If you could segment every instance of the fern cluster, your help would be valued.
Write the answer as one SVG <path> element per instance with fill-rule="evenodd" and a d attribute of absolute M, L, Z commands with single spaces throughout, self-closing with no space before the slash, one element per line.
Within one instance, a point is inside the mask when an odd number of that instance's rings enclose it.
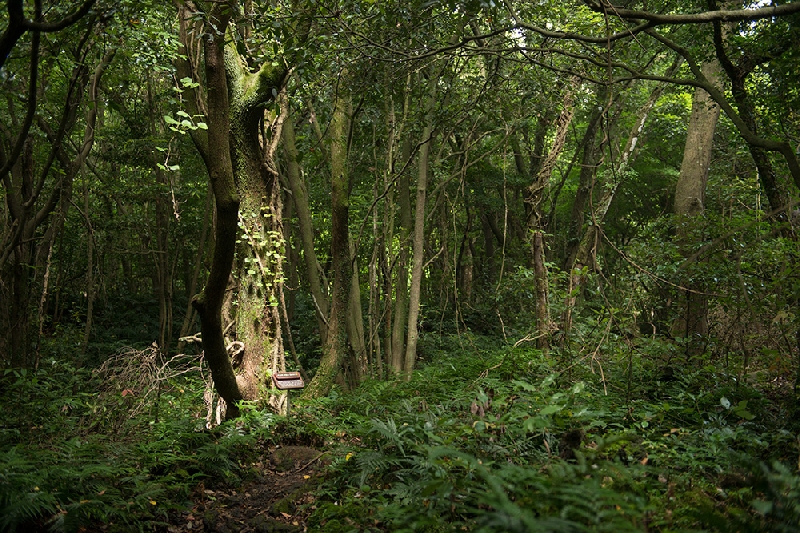
<path fill-rule="evenodd" d="M 421 369 L 410 382 L 368 383 L 355 393 L 329 401 L 325 409 L 338 415 L 328 423 L 350 436 L 318 494 L 310 528 L 327 531 L 377 531 L 588 532 L 700 530 L 733 531 L 795 531 L 800 529 L 797 500 L 800 477 L 779 462 L 766 469 L 758 462 L 733 462 L 733 456 L 757 457 L 771 448 L 775 454 L 791 450 L 792 442 L 773 438 L 772 449 L 761 421 L 748 417 L 749 412 L 720 404 L 721 393 L 749 402 L 748 409 L 761 405 L 752 391 L 726 389 L 726 377 L 712 369 L 700 369 L 660 388 L 654 396 L 628 401 L 623 386 L 600 382 L 589 363 L 573 365 L 569 380 L 553 366 L 554 361 L 533 351 L 510 348 L 475 354 L 470 358 L 437 355 L 438 362 Z M 733 490 L 722 490 L 728 478 L 745 479 Z"/>
<path fill-rule="evenodd" d="M 275 417 L 248 408 L 238 425 L 229 424 L 212 432 L 204 430 L 204 419 L 194 412 L 202 403 L 203 380 L 188 375 L 164 384 L 159 395 L 151 395 L 149 407 L 140 410 L 137 416 L 116 412 L 130 407 L 122 395 L 99 394 L 94 375 L 62 364 L 49 364 L 34 372 L 8 371 L 2 377 L 2 401 L 12 407 L 0 430 L 0 532 L 55 531 L 73 532 L 103 523 L 111 531 L 147 531 L 167 522 L 169 514 L 190 505 L 189 496 L 201 480 L 208 484 L 237 481 L 242 474 L 242 461 L 272 429 Z M 157 400 L 172 408 L 152 409 Z"/>

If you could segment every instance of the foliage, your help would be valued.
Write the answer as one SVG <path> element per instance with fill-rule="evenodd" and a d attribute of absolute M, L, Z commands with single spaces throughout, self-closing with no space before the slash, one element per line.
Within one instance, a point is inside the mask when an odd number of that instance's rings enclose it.
<path fill-rule="evenodd" d="M 177 337 L 194 333 L 190 300 L 203 284 L 212 254 L 215 210 L 203 161 L 192 142 L 211 133 L 202 45 L 213 34 L 195 34 L 206 13 L 192 14 L 183 48 L 173 3 L 100 1 L 86 18 L 60 32 L 42 32 L 36 92 L 29 71 L 34 32 L 24 32 L 0 71 L 3 177 L 0 189 L 0 406 L 0 531 L 80 531 L 104 523 L 109 531 L 154 530 L 210 484 L 239 484 L 266 441 L 325 447 L 334 461 L 305 512 L 311 528 L 327 531 L 797 531 L 800 527 L 798 456 L 800 365 L 797 177 L 775 152 L 756 155 L 733 118 L 738 111 L 766 146 L 799 142 L 797 15 L 729 24 L 716 51 L 710 24 L 640 24 L 641 20 L 592 11 L 589 2 L 501 2 L 473 0 L 233 2 L 236 23 L 225 29 L 251 72 L 287 61 L 289 117 L 272 102 L 252 115 L 256 145 L 267 146 L 282 119 L 296 123 L 300 190 L 288 193 L 286 153 L 258 162 L 282 192 L 272 231 L 259 236 L 243 222 L 261 214 L 243 213 L 238 231 L 240 275 L 259 277 L 250 289 L 232 288 L 221 317 L 226 333 L 239 342 L 237 327 L 278 328 L 278 320 L 245 313 L 245 298 L 268 288 L 270 310 L 287 301 L 286 320 L 299 361 L 313 376 L 322 352 L 322 304 L 308 294 L 311 278 L 333 293 L 329 127 L 336 99 L 350 94 L 347 164 L 352 265 L 361 281 L 351 292 L 364 326 L 365 374 L 385 378 L 389 345 L 407 333 L 399 306 L 408 285 L 409 237 L 402 216 L 424 215 L 422 310 L 414 376 L 371 381 L 312 402 L 299 399 L 292 420 L 243 404 L 241 418 L 207 431 L 202 398 L 209 382 L 200 356 L 172 356 Z M 670 215 L 696 82 L 690 63 L 701 64 L 725 50 L 744 86 L 724 78 L 723 96 L 732 104 L 717 126 L 702 213 L 689 224 Z M 531 184 L 550 147 L 565 88 L 574 91 L 574 120 L 543 196 L 551 325 L 534 324 L 536 297 L 529 239 Z M 708 333 L 693 344 L 678 328 L 687 287 L 707 298 Z M 565 257 L 590 223 L 602 226 L 577 288 Z M 317 265 L 307 263 L 292 217 L 300 191 L 307 195 Z M 414 199 L 423 127 L 431 128 L 427 204 L 405 208 Z M 620 161 L 630 131 L 651 94 L 657 97 L 628 160 Z M 767 213 L 763 193 L 770 168 L 787 205 L 783 212 Z M 92 101 L 88 82 L 104 54 L 116 50 Z M 653 94 L 679 49 L 686 55 L 668 89 Z M 547 355 L 531 348 L 536 329 L 552 332 Z M 45 7 L 48 22 L 71 11 L 75 1 Z M 706 9 L 667 2 L 662 13 L 688 13 Z M 600 123 L 595 139 L 584 136 L 594 115 Z M 612 188 L 616 193 L 606 214 L 599 205 Z M 191 58 L 197 71 L 181 73 L 182 60 Z M 267 351 L 281 362 L 281 341 Z"/>
<path fill-rule="evenodd" d="M 662 382 L 659 368 L 640 367 L 644 359 L 636 358 L 637 401 L 626 401 L 625 368 L 606 357 L 607 395 L 589 360 L 574 362 L 570 380 L 534 350 L 509 348 L 481 349 L 441 353 L 409 382 L 370 382 L 348 396 L 306 406 L 318 415 L 332 412 L 337 416 L 327 421 L 333 433 L 346 434 L 327 480 L 319 487 L 310 526 L 327 531 L 369 530 L 374 531 L 629 531 L 690 529 L 729 530 L 788 530 L 798 525 L 793 491 L 800 477 L 779 460 L 796 456 L 796 445 L 785 428 L 770 439 L 766 426 L 780 427 L 783 421 L 769 414 L 770 405 L 751 389 L 736 386 L 734 378 L 719 373 L 712 367 Z M 663 347 L 652 343 L 639 348 L 655 353 Z M 460 339 L 451 338 L 452 348 Z"/>
<path fill-rule="evenodd" d="M 161 375 L 159 395 L 144 396 L 144 391 L 134 391 L 136 378 L 121 383 L 122 373 L 104 386 L 93 373 L 51 360 L 36 372 L 8 371 L 2 376 L 3 402 L 7 409 L 0 440 L 0 531 L 30 531 L 34 529 L 72 532 L 98 523 L 107 524 L 110 531 L 152 530 L 155 525 L 165 523 L 170 513 L 191 507 L 190 495 L 199 486 L 239 481 L 246 473 L 247 457 L 264 438 L 268 438 L 276 422 L 272 416 L 249 409 L 238 423 L 206 432 L 204 413 L 198 411 L 206 383 L 172 365 L 173 376 Z M 135 409 L 139 392 L 147 408 Z M 134 360 L 147 357 L 129 351 Z"/>

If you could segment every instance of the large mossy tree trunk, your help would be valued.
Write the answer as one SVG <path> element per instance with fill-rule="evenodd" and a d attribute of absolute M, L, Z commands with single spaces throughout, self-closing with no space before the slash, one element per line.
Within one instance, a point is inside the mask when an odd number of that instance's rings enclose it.
<path fill-rule="evenodd" d="M 205 289 L 192 301 L 200 317 L 203 346 L 216 389 L 228 406 L 227 419 L 238 416 L 237 402 L 243 400 L 262 400 L 266 398 L 268 374 L 282 364 L 279 306 L 282 275 L 283 241 L 281 227 L 282 207 L 273 157 L 283 118 L 273 117 L 268 125 L 265 119 L 265 109 L 283 89 L 289 71 L 284 63 L 266 61 L 259 70 L 252 72 L 239 54 L 229 33 L 236 2 L 196 4 L 187 1 L 179 3 L 182 41 L 188 57 L 202 45 L 205 76 L 199 76 L 189 60 L 179 62 L 178 69 L 183 78 L 190 77 L 198 85 L 187 91 L 185 103 L 194 116 L 205 114 L 207 129 L 193 129 L 192 136 L 207 168 L 216 206 L 215 244 L 211 267 Z M 235 284 L 235 340 L 244 344 L 239 375 L 235 375 L 227 349 L 222 310 L 232 273 Z M 194 13 L 205 12 L 204 28 L 198 33 Z"/>
<path fill-rule="evenodd" d="M 237 189 L 240 200 L 239 226 L 242 233 L 238 247 L 235 278 L 237 290 L 236 313 L 236 340 L 243 343 L 244 349 L 238 381 L 243 397 L 248 400 L 266 399 L 267 393 L 267 379 L 272 372 L 284 370 L 279 305 L 282 288 L 282 259 L 284 254 L 281 189 L 273 158 L 275 145 L 270 143 L 275 139 L 261 134 L 264 123 L 264 109 L 282 89 L 287 75 L 286 69 L 265 64 L 258 72 L 250 73 L 233 44 L 229 42 L 225 51 L 225 63 L 230 95 L 231 117 L 231 153 Z M 281 118 L 272 116 L 273 135 L 278 135 Z"/>

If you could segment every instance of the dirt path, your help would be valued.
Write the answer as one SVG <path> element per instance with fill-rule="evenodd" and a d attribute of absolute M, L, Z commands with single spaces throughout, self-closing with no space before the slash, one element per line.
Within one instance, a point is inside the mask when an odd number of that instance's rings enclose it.
<path fill-rule="evenodd" d="M 283 446 L 270 449 L 260 462 L 253 465 L 258 473 L 254 479 L 235 489 L 210 490 L 201 485 L 193 496 L 194 506 L 192 510 L 173 517 L 167 531 L 171 533 L 185 532 L 248 533 L 294 532 L 298 533 L 306 531 L 305 521 L 306 515 L 299 507 L 313 502 L 314 498 L 310 492 L 313 480 L 320 475 L 327 462 L 326 455 L 315 449 L 303 446 Z"/>

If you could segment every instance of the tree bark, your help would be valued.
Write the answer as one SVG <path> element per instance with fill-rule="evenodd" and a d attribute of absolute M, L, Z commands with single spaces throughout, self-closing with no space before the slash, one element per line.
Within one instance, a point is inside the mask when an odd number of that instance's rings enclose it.
<path fill-rule="evenodd" d="M 574 115 L 574 95 L 579 81 L 574 78 L 565 92 L 562 103 L 562 110 L 556 122 L 556 130 L 553 145 L 542 163 L 534 181 L 528 189 L 526 201 L 529 205 L 530 216 L 528 223 L 528 229 L 534 274 L 534 289 L 536 300 L 535 314 L 536 322 L 536 347 L 546 353 L 549 349 L 552 324 L 550 320 L 548 296 L 549 283 L 546 265 L 546 250 L 544 238 L 544 218 L 541 207 L 556 162 L 564 146 L 571 121 Z"/>
<path fill-rule="evenodd" d="M 29 83 L 28 106 L 17 137 L 0 144 L 0 179 L 6 191 L 5 199 L 10 225 L 0 244 L 0 352 L 0 356 L 14 366 L 28 367 L 32 364 L 29 311 L 34 289 L 32 271 L 39 255 L 40 241 L 36 236 L 43 226 L 53 223 L 51 213 L 71 195 L 74 179 L 93 147 L 98 114 L 101 108 L 97 99 L 101 79 L 114 57 L 115 50 L 109 50 L 99 62 L 91 75 L 85 63 L 76 57 L 76 65 L 67 84 L 68 90 L 57 130 L 53 131 L 43 116 L 36 117 L 39 128 L 44 132 L 49 149 L 45 162 L 39 169 L 35 168 L 33 156 L 35 137 L 29 134 L 36 106 L 39 54 L 39 35 L 34 31 L 31 48 L 31 75 Z M 76 124 L 79 107 L 87 93 L 91 104 L 87 109 L 83 140 L 73 156 L 66 154 L 65 141 Z M 64 172 L 46 195 L 44 187 L 56 161 Z M 53 234 L 44 240 L 44 247 L 57 236 Z M 8 152 L 4 149 L 5 144 L 13 148 Z"/>
<path fill-rule="evenodd" d="M 403 171 L 398 177 L 397 184 L 397 201 L 399 209 L 398 234 L 399 247 L 394 288 L 393 322 L 391 332 L 391 348 L 389 352 L 391 356 L 388 366 L 390 372 L 397 374 L 403 373 L 407 332 L 406 328 L 409 308 L 408 279 L 408 262 L 410 245 L 409 241 L 412 223 L 412 215 L 410 193 L 410 179 L 407 171 Z M 411 156 L 411 137 L 406 137 L 403 142 L 401 153 L 401 161 L 406 162 Z"/>
<path fill-rule="evenodd" d="M 296 211 L 306 273 L 314 305 L 321 342 L 325 344 L 327 336 L 328 297 L 325 290 L 325 284 L 321 281 L 322 271 L 318 261 L 314 246 L 314 231 L 306 187 L 302 180 L 298 161 L 299 157 L 296 146 L 294 126 L 290 118 L 285 121 L 283 133 L 286 159 L 286 174 Z"/>
<path fill-rule="evenodd" d="M 239 389 L 226 348 L 222 322 L 222 307 L 233 264 L 238 226 L 239 200 L 235 185 L 229 138 L 231 125 L 229 99 L 224 60 L 225 36 L 230 17 L 230 6 L 223 4 L 215 4 L 208 14 L 208 31 L 203 40 L 203 48 L 207 89 L 207 117 L 208 131 L 205 145 L 194 140 L 204 157 L 214 195 L 217 215 L 215 231 L 215 244 L 210 271 L 203 291 L 194 297 L 193 304 L 199 315 L 205 357 L 211 371 L 215 388 L 227 405 L 226 418 L 236 418 L 239 413 L 238 402 L 244 399 Z"/>
<path fill-rule="evenodd" d="M 601 119 L 606 110 L 607 100 L 607 89 L 603 87 L 598 89 L 596 97 L 596 103 L 590 116 L 588 125 L 581 143 L 583 150 L 580 164 L 579 183 L 572 206 L 570 220 L 567 228 L 566 247 L 563 266 L 565 271 L 569 269 L 574 262 L 580 243 L 580 238 L 584 223 L 584 214 L 593 188 L 598 158 L 600 154 L 600 144 L 596 140 L 597 134 L 600 128 Z"/>
<path fill-rule="evenodd" d="M 747 89 L 747 82 L 750 75 L 761 62 L 748 55 L 743 55 L 738 58 L 739 65 L 735 65 L 727 53 L 724 41 L 724 36 L 727 32 L 720 23 L 714 23 L 714 40 L 718 67 L 721 67 L 731 82 L 731 92 L 742 120 L 753 135 L 758 135 L 759 128 L 756 119 L 757 114 L 753 103 Z M 748 142 L 748 147 L 758 172 L 758 176 L 768 200 L 771 210 L 777 211 L 787 203 L 788 196 L 779 182 L 767 149 Z M 720 72 L 704 73 L 709 82 L 721 88 L 719 80 Z M 778 215 L 779 219 L 787 220 L 786 214 L 782 212 Z"/>
<path fill-rule="evenodd" d="M 572 316 L 578 296 L 582 291 L 586 281 L 586 274 L 584 267 L 594 269 L 596 265 L 595 256 L 601 228 L 605 217 L 615 196 L 617 190 L 635 157 L 641 136 L 649 113 L 664 90 L 665 84 L 658 84 L 652 91 L 644 105 L 640 108 L 625 145 L 620 154 L 618 160 L 613 163 L 607 175 L 611 177 L 602 185 L 602 192 L 591 214 L 591 219 L 584 231 L 575 254 L 575 259 L 569 269 L 570 283 L 561 327 L 566 334 L 570 331 L 572 323 Z M 667 71 L 666 75 L 671 76 L 680 65 L 680 61 L 675 61 Z"/>
<path fill-rule="evenodd" d="M 306 395 L 315 398 L 327 395 L 348 353 L 347 332 L 347 320 L 351 286 L 352 268 L 349 239 L 349 177 L 347 169 L 347 143 L 349 127 L 349 119 L 348 114 L 349 100 L 344 94 L 337 94 L 330 126 L 331 146 L 330 150 L 332 219 L 331 226 L 331 253 L 333 277 L 333 285 L 330 312 L 328 318 L 328 336 L 323 349 L 323 355 L 315 377 L 306 389 Z"/>
<path fill-rule="evenodd" d="M 713 148 L 713 139 L 720 113 L 720 108 L 703 89 L 697 88 L 693 97 L 691 113 L 682 163 L 676 189 L 674 210 L 676 217 L 676 234 L 678 243 L 684 256 L 691 255 L 694 242 L 701 239 L 702 217 L 704 210 L 706 186 Z M 687 339 L 687 355 L 696 355 L 702 352 L 704 340 L 708 333 L 708 321 L 707 316 L 708 306 L 704 283 L 700 280 L 690 278 L 682 283 L 685 287 L 679 307 L 680 315 L 673 324 L 673 334 Z M 716 60 L 703 65 L 703 73 L 707 79 L 719 86 L 720 66 Z"/>
<path fill-rule="evenodd" d="M 206 287 L 193 301 L 200 317 L 204 349 L 217 390 L 228 406 L 227 419 L 239 415 L 234 402 L 244 399 L 264 400 L 268 393 L 268 373 L 283 369 L 280 312 L 283 246 L 281 220 L 282 210 L 280 188 L 277 184 L 277 170 L 273 159 L 285 115 L 266 116 L 265 110 L 283 90 L 288 74 L 288 66 L 266 61 L 258 71 L 251 71 L 227 33 L 231 28 L 231 17 L 238 7 L 234 1 L 208 3 L 200 11 L 188 0 L 178 3 L 185 60 L 177 62 L 182 75 L 203 84 L 185 90 L 184 102 L 193 113 L 206 116 L 207 129 L 197 128 L 190 133 L 206 165 L 215 199 L 217 219 L 213 257 Z M 235 271 L 236 303 L 234 317 L 236 340 L 243 343 L 240 376 L 236 376 L 227 353 L 222 318 L 230 275 Z M 205 61 L 205 77 L 198 75 L 191 62 L 201 47 Z M 192 31 L 193 13 L 205 11 L 205 28 Z M 236 245 L 239 227 L 242 239 Z M 234 265 L 235 255 L 240 260 Z"/>
<path fill-rule="evenodd" d="M 262 133 L 262 125 L 267 129 L 264 109 L 283 88 L 287 74 L 285 67 L 274 67 L 268 61 L 255 73 L 251 73 L 233 43 L 228 42 L 225 48 L 225 67 L 230 96 L 231 125 L 229 142 L 238 195 L 241 203 L 238 219 L 242 237 L 238 248 L 235 280 L 237 285 L 237 302 L 235 314 L 236 340 L 245 344 L 238 380 L 243 397 L 248 400 L 265 400 L 268 395 L 270 372 L 282 371 L 283 352 L 280 348 L 281 322 L 279 302 L 283 282 L 282 261 L 284 250 L 282 227 L 281 189 L 272 156 L 278 140 Z M 279 127 L 284 117 L 274 117 L 272 128 Z M 273 136 L 279 135 L 279 131 L 272 131 Z"/>
<path fill-rule="evenodd" d="M 347 335 L 352 356 L 352 364 L 354 385 L 360 383 L 367 377 L 369 368 L 364 333 L 364 326 L 361 302 L 361 291 L 357 258 L 357 250 L 350 240 L 351 256 L 351 282 L 347 318 Z"/>
<path fill-rule="evenodd" d="M 213 193 L 209 187 L 207 194 L 202 227 L 198 244 L 198 248 L 190 280 L 187 287 L 187 294 L 192 295 L 196 294 L 196 290 L 201 270 L 203 266 L 206 254 L 206 244 L 208 240 L 209 227 L 213 216 Z M 188 305 L 182 326 L 179 334 L 179 338 L 187 337 L 190 333 L 190 329 L 194 321 L 194 310 L 190 300 Z M 183 349 L 184 343 L 180 340 L 176 349 L 179 353 Z"/>
<path fill-rule="evenodd" d="M 410 378 L 415 365 L 419 335 L 418 327 L 421 299 L 421 290 L 425 249 L 425 211 L 431 147 L 433 142 L 434 130 L 434 122 L 433 111 L 437 93 L 437 82 L 441 72 L 428 81 L 429 85 L 428 94 L 425 101 L 425 120 L 418 157 L 418 168 L 416 198 L 415 202 L 411 283 L 409 294 L 408 319 L 407 326 L 407 338 L 403 364 L 403 373 L 406 379 Z"/>

